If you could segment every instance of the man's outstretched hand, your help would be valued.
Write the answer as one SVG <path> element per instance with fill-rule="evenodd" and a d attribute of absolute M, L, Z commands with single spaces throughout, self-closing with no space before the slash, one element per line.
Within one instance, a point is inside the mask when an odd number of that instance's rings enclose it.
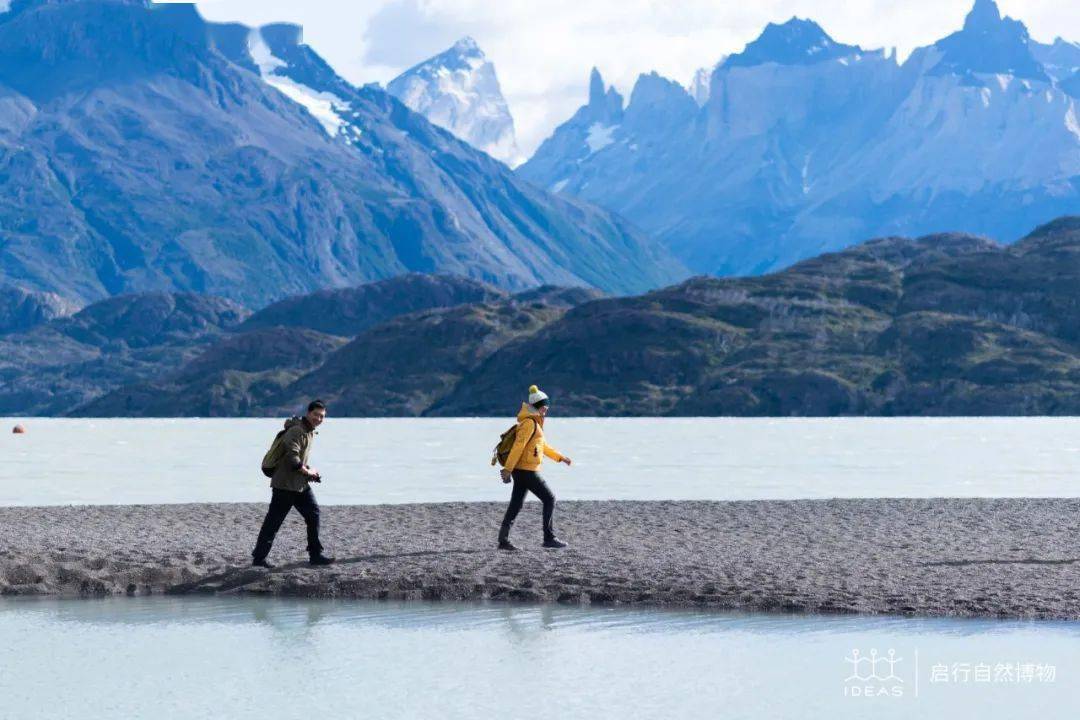
<path fill-rule="evenodd" d="M 572 466 L 572 459 L 566 456 L 563 456 L 560 460 L 560 462 L 567 464 L 565 465 Z"/>

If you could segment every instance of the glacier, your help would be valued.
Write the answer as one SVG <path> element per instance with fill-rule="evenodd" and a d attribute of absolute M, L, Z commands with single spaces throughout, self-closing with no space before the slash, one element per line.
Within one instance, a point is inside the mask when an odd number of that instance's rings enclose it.
<path fill-rule="evenodd" d="M 345 123 L 340 113 L 349 109 L 349 104 L 333 93 L 313 89 L 277 72 L 288 65 L 285 61 L 274 56 L 262 33 L 261 28 L 251 28 L 248 39 L 248 52 L 258 68 L 261 76 L 266 83 L 306 109 L 321 125 L 329 137 L 336 137 Z"/>

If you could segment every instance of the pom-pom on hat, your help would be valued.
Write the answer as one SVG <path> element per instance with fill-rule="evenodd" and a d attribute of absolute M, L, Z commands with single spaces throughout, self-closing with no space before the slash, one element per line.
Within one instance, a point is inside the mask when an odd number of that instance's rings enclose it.
<path fill-rule="evenodd" d="M 536 407 L 548 404 L 548 395 L 540 390 L 537 385 L 530 385 L 529 390 L 528 403 Z"/>

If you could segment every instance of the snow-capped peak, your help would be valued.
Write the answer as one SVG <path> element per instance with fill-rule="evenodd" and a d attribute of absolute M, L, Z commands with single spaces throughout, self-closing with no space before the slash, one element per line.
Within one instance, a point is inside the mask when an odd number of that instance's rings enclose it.
<path fill-rule="evenodd" d="M 451 49 L 463 54 L 476 54 L 483 57 L 483 53 L 474 39 L 470 36 L 465 36 L 457 41 Z"/>
<path fill-rule="evenodd" d="M 522 160 L 516 142 L 513 119 L 501 91 L 494 66 L 471 37 L 464 37 L 447 50 L 407 70 L 388 84 L 387 90 L 411 109 L 424 115 L 428 120 L 494 157 L 513 166 Z"/>

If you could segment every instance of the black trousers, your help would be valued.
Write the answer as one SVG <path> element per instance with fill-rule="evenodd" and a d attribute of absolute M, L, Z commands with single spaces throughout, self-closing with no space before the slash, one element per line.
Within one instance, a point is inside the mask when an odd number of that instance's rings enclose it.
<path fill-rule="evenodd" d="M 255 560 L 261 560 L 267 557 L 277 533 L 290 510 L 295 507 L 306 523 L 307 535 L 307 548 L 309 555 L 313 557 L 322 554 L 323 547 L 319 539 L 320 510 L 313 492 L 309 488 L 301 492 L 273 488 L 269 508 L 264 520 L 252 555 Z"/>
<path fill-rule="evenodd" d="M 555 505 L 555 496 L 540 475 L 534 471 L 524 470 L 512 470 L 513 486 L 510 502 L 503 519 L 499 535 L 500 540 L 508 540 L 511 528 L 524 503 L 526 492 L 531 492 L 543 503 L 543 530 L 545 539 L 554 538 L 553 516 Z"/>

